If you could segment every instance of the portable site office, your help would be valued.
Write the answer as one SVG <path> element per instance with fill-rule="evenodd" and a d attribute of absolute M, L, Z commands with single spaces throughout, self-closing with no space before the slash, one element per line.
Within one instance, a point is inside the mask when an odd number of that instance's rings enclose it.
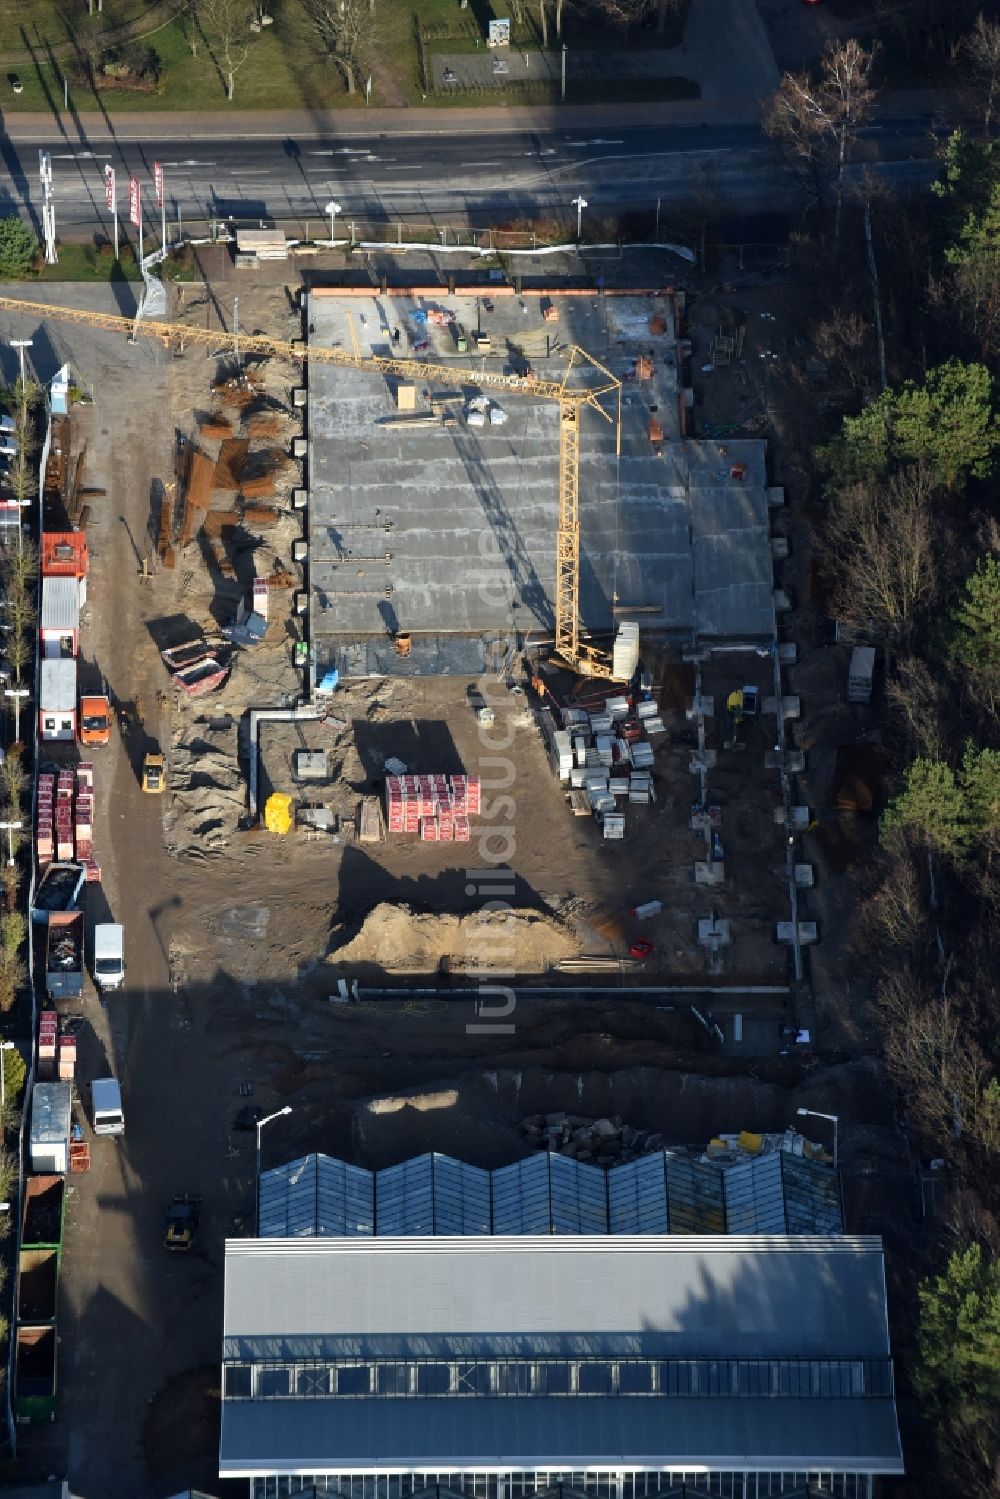
<path fill-rule="evenodd" d="M 81 597 L 81 582 L 73 576 L 50 576 L 42 578 L 40 634 L 43 658 L 56 659 L 78 656 L 79 648 Z"/>
<path fill-rule="evenodd" d="M 77 661 L 73 658 L 42 659 L 40 675 L 39 719 L 41 739 L 48 741 L 73 741 L 76 735 L 77 679 Z"/>

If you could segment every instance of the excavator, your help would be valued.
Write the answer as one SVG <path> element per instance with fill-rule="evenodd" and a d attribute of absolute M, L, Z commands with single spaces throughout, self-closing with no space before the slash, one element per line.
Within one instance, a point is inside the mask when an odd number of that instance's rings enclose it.
<path fill-rule="evenodd" d="M 620 453 L 622 381 L 580 347 L 571 344 L 561 380 L 541 379 L 529 368 L 524 375 L 477 369 L 474 381 L 483 388 L 515 395 L 519 392 L 559 404 L 559 499 L 555 601 L 555 659 L 581 676 L 612 679 L 612 655 L 588 643 L 580 619 L 579 419 L 583 407 L 590 407 L 616 428 L 616 446 Z M 157 339 L 168 345 L 200 344 L 217 350 L 228 345 L 243 356 L 254 353 L 295 363 L 303 361 L 349 367 L 413 381 L 451 385 L 454 381 L 454 369 L 436 362 L 405 357 L 365 355 L 357 348 L 306 346 L 262 334 L 230 333 L 161 321 L 140 320 L 57 305 L 42 304 L 0 295 L 0 311 L 36 318 L 40 322 L 56 320 L 118 332 L 132 340 L 137 336 Z M 585 373 L 596 378 L 592 385 L 570 384 L 571 379 Z M 613 416 L 606 403 L 617 405 Z"/>

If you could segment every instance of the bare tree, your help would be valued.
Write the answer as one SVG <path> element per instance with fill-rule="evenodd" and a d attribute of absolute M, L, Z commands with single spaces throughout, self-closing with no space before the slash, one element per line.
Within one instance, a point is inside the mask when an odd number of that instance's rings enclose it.
<path fill-rule="evenodd" d="M 612 24 L 617 26 L 625 33 L 626 41 L 630 29 L 641 22 L 656 6 L 658 0 L 595 0 L 596 9 Z"/>
<path fill-rule="evenodd" d="M 937 543 L 933 501 L 935 490 L 929 474 L 919 465 L 909 465 L 883 483 L 866 481 L 841 489 L 832 501 L 826 524 L 823 547 L 834 581 L 832 605 L 837 618 L 858 635 L 874 634 L 896 645 L 906 645 L 938 599 Z"/>
<path fill-rule="evenodd" d="M 989 136 L 995 108 L 1000 100 L 1000 21 L 989 20 L 980 12 L 971 30 L 962 41 L 961 55 L 975 92 L 978 106 L 982 111 L 984 135 Z"/>
<path fill-rule="evenodd" d="M 235 95 L 235 75 L 246 61 L 249 54 L 253 32 L 254 13 L 249 0 L 196 0 L 196 13 L 209 41 L 218 51 L 217 65 L 224 76 L 228 100 L 233 102 Z"/>
<path fill-rule="evenodd" d="M 832 376 L 855 392 L 869 393 L 872 389 L 874 377 L 874 352 L 872 344 L 871 322 L 852 308 L 834 307 L 829 316 L 816 326 L 812 338 L 816 355 L 827 365 Z"/>
<path fill-rule="evenodd" d="M 683 0 L 656 0 L 656 34 L 661 37 L 665 32 L 668 15 L 681 11 Z"/>
<path fill-rule="evenodd" d="M 342 74 L 349 96 L 356 92 L 356 77 L 363 64 L 363 45 L 371 37 L 371 23 L 366 0 L 301 0 L 306 16 L 327 54 Z"/>
<path fill-rule="evenodd" d="M 829 45 L 823 55 L 818 79 L 807 73 L 784 74 L 778 89 L 764 108 L 764 132 L 787 146 L 798 160 L 806 165 L 814 178 L 819 195 L 825 175 L 833 169 L 836 196 L 835 237 L 839 237 L 845 170 L 855 138 L 870 114 L 877 93 L 870 80 L 876 50 L 868 51 L 854 39 Z"/>
<path fill-rule="evenodd" d="M 946 760 L 953 737 L 953 703 L 949 694 L 949 681 L 936 665 L 932 668 L 920 655 L 909 655 L 898 658 L 895 672 L 887 681 L 886 694 L 890 717 L 905 739 L 912 755 L 936 761 Z"/>

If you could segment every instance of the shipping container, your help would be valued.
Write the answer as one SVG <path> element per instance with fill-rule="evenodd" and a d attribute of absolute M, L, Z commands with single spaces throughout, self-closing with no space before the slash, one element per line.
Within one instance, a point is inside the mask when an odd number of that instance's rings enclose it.
<path fill-rule="evenodd" d="M 66 1174 L 69 1163 L 69 1141 L 71 1121 L 71 1084 L 65 1081 L 35 1083 L 31 1097 L 30 1166 L 33 1172 Z"/>
<path fill-rule="evenodd" d="M 61 1248 L 63 1234 L 65 1205 L 65 1182 L 61 1175 L 43 1174 L 26 1176 L 25 1181 L 21 1236 L 21 1248 Z"/>
<path fill-rule="evenodd" d="M 55 1414 L 57 1341 L 55 1326 L 18 1326 L 16 1335 L 15 1416 L 19 1424 L 38 1424 L 53 1421 Z"/>
<path fill-rule="evenodd" d="M 19 1324 L 50 1324 L 55 1323 L 59 1272 L 59 1252 L 52 1248 L 22 1248 L 19 1254 L 18 1267 L 17 1318 Z"/>

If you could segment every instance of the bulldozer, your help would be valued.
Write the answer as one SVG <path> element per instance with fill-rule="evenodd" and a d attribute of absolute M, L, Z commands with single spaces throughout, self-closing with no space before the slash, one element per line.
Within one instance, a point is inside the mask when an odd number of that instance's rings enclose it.
<path fill-rule="evenodd" d="M 192 1247 L 200 1216 L 200 1200 L 184 1195 L 178 1195 L 173 1200 L 167 1212 L 163 1246 L 168 1250 L 178 1252 L 188 1252 Z"/>

